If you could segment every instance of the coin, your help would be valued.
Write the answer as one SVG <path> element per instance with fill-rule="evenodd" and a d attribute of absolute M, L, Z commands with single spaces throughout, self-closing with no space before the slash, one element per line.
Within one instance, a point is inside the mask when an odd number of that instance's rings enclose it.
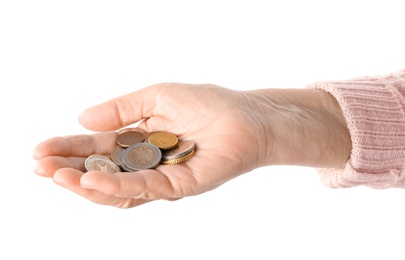
<path fill-rule="evenodd" d="M 109 154 L 93 154 L 90 156 L 97 156 L 104 157 L 108 159 L 111 159 L 111 155 Z"/>
<path fill-rule="evenodd" d="M 166 131 L 153 131 L 145 133 L 145 137 L 144 142 L 148 142 L 149 137 L 153 134 L 159 133 L 163 133 Z"/>
<path fill-rule="evenodd" d="M 95 154 L 88 157 L 85 161 L 85 168 L 89 171 L 103 171 L 113 173 L 122 171 L 127 172 L 156 168 L 160 164 L 177 164 L 185 161 L 191 158 L 195 153 L 195 143 L 191 141 L 185 141 L 179 140 L 177 136 L 171 133 L 163 131 L 155 131 L 146 133 L 138 128 L 124 128 L 116 132 L 118 135 L 116 140 L 117 144 L 110 154 Z"/>
<path fill-rule="evenodd" d="M 134 171 L 155 168 L 159 165 L 162 155 L 160 149 L 156 146 L 152 144 L 148 143 L 138 143 L 126 148 L 122 155 L 122 167 L 129 170 Z"/>
<path fill-rule="evenodd" d="M 100 171 L 112 173 L 116 173 L 121 171 L 118 165 L 117 166 L 114 162 L 103 155 L 92 155 L 85 159 L 85 168 L 89 171 Z"/>
<path fill-rule="evenodd" d="M 167 132 L 156 132 L 152 134 L 151 134 L 147 140 L 147 142 L 148 142 L 155 145 L 159 148 L 163 150 L 171 149 L 172 148 L 176 146 L 178 142 L 178 140 L 177 136 L 171 133 Z"/>
<path fill-rule="evenodd" d="M 116 142 L 122 147 L 128 147 L 134 144 L 142 142 L 144 139 L 144 135 L 142 132 L 133 130 L 132 130 L 121 133 L 117 137 L 117 138 Z"/>
<path fill-rule="evenodd" d="M 195 150 L 192 150 L 191 152 L 181 157 L 175 159 L 167 160 L 163 160 L 162 159 L 161 164 L 166 165 L 178 164 L 186 161 L 195 155 Z"/>
<path fill-rule="evenodd" d="M 129 131 L 137 131 L 142 133 L 145 134 L 145 131 L 139 128 L 135 127 L 130 127 L 126 128 L 123 128 L 117 131 L 117 133 L 118 135 Z"/>
<path fill-rule="evenodd" d="M 164 161 L 176 159 L 184 156 L 188 154 L 193 151 L 195 147 L 195 143 L 192 141 L 179 141 L 176 147 L 173 148 L 169 150 L 162 151 L 162 160 L 164 160 Z"/>
<path fill-rule="evenodd" d="M 111 158 L 119 167 L 122 163 L 121 159 L 122 157 L 122 155 L 125 150 L 126 149 L 120 146 L 121 145 L 116 145 L 111 153 Z"/>
<path fill-rule="evenodd" d="M 127 167 L 124 163 L 120 163 L 122 164 L 119 166 L 123 172 L 132 172 L 137 171 L 132 169 L 131 169 Z"/>

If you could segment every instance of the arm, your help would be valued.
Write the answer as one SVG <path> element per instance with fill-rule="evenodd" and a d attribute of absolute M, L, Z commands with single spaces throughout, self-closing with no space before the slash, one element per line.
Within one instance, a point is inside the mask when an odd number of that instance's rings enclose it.
<path fill-rule="evenodd" d="M 314 89 L 265 89 L 248 92 L 251 109 L 255 111 L 255 115 L 259 118 L 263 133 L 260 134 L 266 138 L 262 140 L 272 140 L 272 153 L 267 157 L 266 165 L 296 165 L 316 167 L 335 168 L 343 168 L 349 157 L 351 146 L 349 133 L 341 110 L 335 99 L 329 94 L 323 91 Z"/>
<path fill-rule="evenodd" d="M 403 73 L 385 78 L 350 81 L 317 83 L 305 89 L 268 89 L 248 91 L 237 91 L 212 85 L 198 85 L 171 83 L 154 85 L 114 99 L 86 110 L 79 116 L 79 122 L 88 129 L 99 132 L 93 135 L 83 135 L 51 138 L 39 144 L 34 150 L 34 158 L 38 161 L 35 171 L 38 175 L 51 178 L 59 185 L 96 203 L 128 208 L 159 199 L 173 200 L 202 193 L 218 187 L 231 179 L 263 166 L 276 165 L 302 165 L 320 168 L 322 182 L 331 187 L 350 187 L 362 184 L 378 188 L 391 187 L 405 187 L 403 173 L 405 138 L 404 100 L 403 95 L 405 77 Z M 111 174 L 98 171 L 86 171 L 83 164 L 86 157 L 96 153 L 110 153 L 116 144 L 117 130 L 138 122 L 138 127 L 146 132 L 157 131 L 169 131 L 186 140 L 193 140 L 197 146 L 194 158 L 177 165 L 161 165 L 155 169 L 138 171 L 130 174 L 126 173 Z M 373 109 L 376 103 L 381 104 L 377 109 Z M 373 102 L 368 101 L 371 95 Z"/>
<path fill-rule="evenodd" d="M 319 89 L 330 93 L 337 101 L 342 109 L 350 133 L 352 145 L 350 159 L 343 169 L 319 169 L 321 179 L 325 185 L 335 188 L 363 185 L 379 189 L 394 187 L 405 188 L 404 168 L 405 158 L 405 70 L 383 76 L 365 77 L 342 81 L 319 82 L 309 86 L 310 89 Z"/>

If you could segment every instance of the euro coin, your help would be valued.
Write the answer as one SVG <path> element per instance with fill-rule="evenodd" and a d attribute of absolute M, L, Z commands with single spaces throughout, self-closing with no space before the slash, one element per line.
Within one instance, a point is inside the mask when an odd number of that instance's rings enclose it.
<path fill-rule="evenodd" d="M 151 134 L 148 139 L 147 142 L 148 142 L 155 145 L 159 148 L 163 150 L 165 150 L 173 148 L 177 145 L 178 141 L 178 140 L 177 136 L 171 133 L 167 132 L 156 132 L 152 134 Z"/>
<path fill-rule="evenodd" d="M 184 162 L 188 160 L 195 155 L 195 150 L 192 150 L 191 152 L 181 157 L 174 159 L 167 160 L 163 160 L 162 159 L 161 164 L 165 165 L 169 165 L 178 164 Z"/>
<path fill-rule="evenodd" d="M 123 128 L 118 130 L 117 133 L 118 135 L 129 131 L 137 131 L 142 133 L 145 134 L 145 131 L 139 128 L 135 127 L 130 127 L 126 128 Z"/>
<path fill-rule="evenodd" d="M 122 157 L 122 155 L 125 150 L 126 149 L 120 146 L 121 145 L 116 145 L 111 153 L 111 158 L 119 167 L 122 163 L 121 159 Z"/>
<path fill-rule="evenodd" d="M 129 168 L 123 163 L 122 162 L 120 166 L 119 166 L 123 172 L 134 172 L 135 170 Z"/>
<path fill-rule="evenodd" d="M 121 162 L 122 160 L 122 167 L 129 170 L 134 171 L 156 168 L 159 164 L 161 160 L 162 154 L 159 148 L 153 144 L 147 143 L 138 143 L 126 148 L 122 155 Z"/>
<path fill-rule="evenodd" d="M 132 172 L 136 171 L 156 168 L 160 164 L 166 165 L 182 163 L 194 156 L 196 147 L 194 141 L 185 141 L 179 140 L 177 136 L 172 133 L 164 131 L 153 131 L 147 133 L 137 128 L 124 128 L 117 131 L 116 145 L 113 149 L 110 154 L 94 154 L 88 157 L 85 161 L 85 167 L 87 171 L 102 171 L 112 173 L 121 172 Z"/>
<path fill-rule="evenodd" d="M 176 147 L 175 147 L 171 149 L 162 151 L 162 160 L 166 161 L 176 159 L 184 156 L 190 153 L 194 150 L 195 146 L 195 143 L 192 141 L 179 141 Z"/>
<path fill-rule="evenodd" d="M 101 171 L 110 173 L 114 173 L 121 172 L 119 166 L 114 163 L 114 162 L 103 155 L 92 155 L 85 159 L 85 168 L 89 171 Z"/>
<path fill-rule="evenodd" d="M 143 133 L 139 131 L 131 130 L 132 131 L 127 131 L 122 133 L 117 136 L 117 141 L 116 139 L 117 144 L 121 146 L 122 147 L 128 147 L 134 144 L 144 141 L 144 135 Z"/>
<path fill-rule="evenodd" d="M 145 134 L 145 137 L 144 142 L 148 142 L 149 137 L 153 134 L 158 132 L 156 131 L 151 131 L 153 132 L 149 132 Z"/>

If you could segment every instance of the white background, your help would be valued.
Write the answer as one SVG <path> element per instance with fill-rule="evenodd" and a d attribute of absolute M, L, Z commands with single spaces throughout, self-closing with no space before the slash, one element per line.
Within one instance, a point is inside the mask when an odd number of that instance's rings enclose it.
<path fill-rule="evenodd" d="M 348 79 L 352 77 L 380 75 L 404 69 L 405 47 L 404 31 L 405 15 L 400 1 L 161 1 L 34 1 L 2 0 L 0 4 L 0 56 L 1 170 L 0 259 L 394 259 L 405 259 L 404 242 L 405 226 L 404 191 L 396 189 L 378 191 L 363 187 L 347 189 L 329 189 L 322 185 L 314 168 L 282 166 L 261 168 L 237 178 L 211 192 L 173 202 L 161 201 L 126 210 L 94 204 L 33 173 L 35 162 L 31 156 L 35 145 L 45 139 L 58 135 L 90 133 L 77 123 L 77 115 L 85 108 L 154 83 L 165 82 L 211 83 L 238 90 L 261 88 L 302 88 L 315 81 Z"/>

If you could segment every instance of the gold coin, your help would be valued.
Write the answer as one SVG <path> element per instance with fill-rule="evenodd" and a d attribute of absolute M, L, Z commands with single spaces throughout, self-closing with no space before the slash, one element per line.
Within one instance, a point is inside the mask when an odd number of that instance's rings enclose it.
<path fill-rule="evenodd" d="M 148 139 L 147 141 L 150 143 L 155 145 L 159 148 L 163 150 L 165 150 L 173 148 L 177 145 L 178 141 L 178 140 L 177 136 L 171 133 L 167 132 L 156 132 L 152 134 L 151 134 Z"/>
<path fill-rule="evenodd" d="M 134 144 L 142 142 L 144 139 L 144 135 L 142 132 L 133 130 L 132 130 L 119 134 L 117 137 L 117 141 L 116 139 L 117 144 L 121 146 L 122 147 L 128 147 Z"/>
<path fill-rule="evenodd" d="M 170 160 L 163 160 L 162 159 L 161 164 L 166 165 L 178 164 L 186 161 L 192 157 L 194 156 L 195 152 L 195 150 L 192 150 L 190 153 L 183 156 L 179 158 Z"/>
<path fill-rule="evenodd" d="M 163 132 L 161 131 L 151 131 L 153 132 L 149 132 L 145 134 L 145 137 L 144 142 L 148 142 L 149 137 L 153 134 L 160 132 Z"/>
<path fill-rule="evenodd" d="M 149 132 L 145 134 L 145 138 L 144 142 L 148 142 L 148 140 L 150 136 L 151 135 L 157 132 Z"/>

